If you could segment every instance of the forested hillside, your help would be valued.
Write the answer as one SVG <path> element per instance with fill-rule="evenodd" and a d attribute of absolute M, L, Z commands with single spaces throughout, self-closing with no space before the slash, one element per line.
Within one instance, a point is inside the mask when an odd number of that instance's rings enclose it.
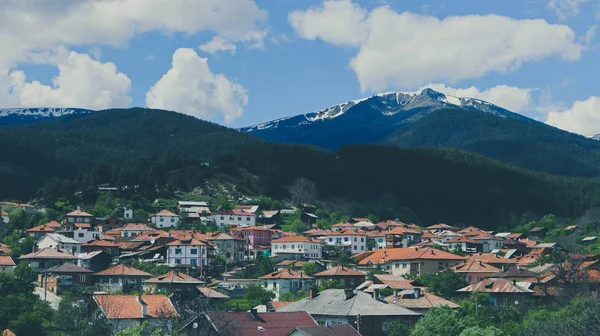
<path fill-rule="evenodd" d="M 239 132 L 173 112 L 143 109 L 101 111 L 88 115 L 63 117 L 50 122 L 24 126 L 3 127 L 0 136 L 3 152 L 0 197 L 26 200 L 36 196 L 47 201 L 76 192 L 95 192 L 98 185 L 109 185 L 129 193 L 138 193 L 152 200 L 159 193 L 167 193 L 179 190 L 188 191 L 210 179 L 226 180 L 248 194 L 263 194 L 282 199 L 288 197 L 287 187 L 300 176 L 316 182 L 320 201 L 344 203 L 348 213 L 378 212 L 388 217 L 409 214 L 422 224 L 440 221 L 473 224 L 488 228 L 507 224 L 512 217 L 530 211 L 540 214 L 553 213 L 559 216 L 575 217 L 590 207 L 600 205 L 600 183 L 586 179 L 561 177 L 512 167 L 474 153 L 451 149 L 409 149 L 390 146 L 366 145 L 345 146 L 336 152 L 329 152 L 315 147 L 269 143 Z"/>

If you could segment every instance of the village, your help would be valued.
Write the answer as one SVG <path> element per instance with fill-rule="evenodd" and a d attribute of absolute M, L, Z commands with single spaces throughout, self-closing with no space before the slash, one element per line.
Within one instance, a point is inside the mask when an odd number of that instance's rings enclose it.
<path fill-rule="evenodd" d="M 502 307 L 533 304 L 541 305 L 556 298 L 577 294 L 597 298 L 600 287 L 600 271 L 597 254 L 572 253 L 557 243 L 546 241 L 547 227 L 534 227 L 525 232 L 489 232 L 473 226 L 461 228 L 441 223 L 425 227 L 396 220 L 373 221 L 368 218 L 352 218 L 325 228 L 320 225 L 313 205 L 276 210 L 263 209 L 253 204 L 235 205 L 231 209 L 211 211 L 208 202 L 178 201 L 175 209 L 162 209 L 149 217 L 145 223 L 133 222 L 133 210 L 124 207 L 119 209 L 121 216 L 98 218 L 79 207 L 63 216 L 61 221 L 52 221 L 24 230 L 23 237 L 34 241 L 33 251 L 13 258 L 9 245 L 0 243 L 0 272 L 14 272 L 17 265 L 28 265 L 37 273 L 36 294 L 56 309 L 64 294 L 90 298 L 89 317 L 107 319 L 114 333 L 141 323 L 161 326 L 185 335 L 220 335 L 387 335 L 400 324 L 411 328 L 426 312 L 439 307 L 459 308 L 455 298 L 467 298 L 475 292 L 488 293 L 493 307 Z M 450 293 L 431 288 L 421 279 L 446 273 L 455 275 L 461 288 L 452 288 Z M 282 229 L 281 216 L 297 215 L 308 229 L 300 233 Z M 213 233 L 179 228 L 182 222 L 190 219 L 217 227 Z M 563 228 L 564 234 L 576 233 L 578 226 L 572 225 Z M 597 237 L 584 237 L 580 244 L 594 243 Z M 12 204 L 12 208 L 21 207 L 36 211 L 31 205 Z M 10 219 L 7 212 L 3 210 L 3 223 L 9 223 Z"/>

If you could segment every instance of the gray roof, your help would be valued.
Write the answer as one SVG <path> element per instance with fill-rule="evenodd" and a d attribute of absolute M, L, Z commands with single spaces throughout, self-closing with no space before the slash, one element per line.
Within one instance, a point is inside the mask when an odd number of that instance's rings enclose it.
<path fill-rule="evenodd" d="M 57 233 L 48 233 L 44 236 L 46 236 L 59 243 L 72 244 L 82 244 L 82 243 L 73 239 Z M 41 241 L 44 237 L 43 237 L 39 240 Z"/>
<path fill-rule="evenodd" d="M 346 299 L 345 289 L 330 289 L 320 292 L 314 299 L 306 298 L 295 302 L 280 308 L 277 312 L 288 312 L 305 311 L 312 315 L 349 316 L 355 316 L 359 315 L 366 316 L 414 316 L 420 314 L 404 308 L 373 299 L 371 295 L 359 291 L 349 299 Z"/>

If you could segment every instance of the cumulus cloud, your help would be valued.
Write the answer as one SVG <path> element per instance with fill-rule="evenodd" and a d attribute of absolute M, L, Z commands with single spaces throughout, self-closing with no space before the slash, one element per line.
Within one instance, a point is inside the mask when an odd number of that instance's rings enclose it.
<path fill-rule="evenodd" d="M 176 50 L 173 56 L 171 69 L 146 93 L 146 103 L 149 107 L 172 110 L 188 114 L 200 118 L 211 119 L 220 114 L 226 123 L 230 123 L 242 115 L 243 108 L 248 102 L 247 91 L 243 86 L 221 74 L 215 74 L 211 72 L 206 58 L 201 58 L 193 49 L 181 48 Z"/>
<path fill-rule="evenodd" d="M 568 18 L 577 16 L 580 10 L 580 6 L 584 3 L 591 1 L 589 0 L 549 0 L 547 6 L 549 9 L 554 11 L 556 15 L 560 20 L 564 20 Z"/>
<path fill-rule="evenodd" d="M 459 97 L 467 97 L 480 99 L 494 104 L 512 111 L 521 113 L 526 112 L 531 106 L 532 102 L 531 91 L 534 89 L 526 88 L 522 88 L 504 85 L 499 85 L 482 91 L 474 86 L 466 88 L 455 88 L 449 87 L 443 84 L 430 84 L 425 86 L 442 93 Z"/>
<path fill-rule="evenodd" d="M 127 106 L 131 101 L 129 94 L 131 87 L 130 79 L 124 74 L 118 72 L 115 64 L 109 62 L 103 63 L 93 59 L 87 54 L 81 54 L 74 52 L 56 54 L 53 58 L 60 73 L 52 79 L 52 85 L 45 85 L 37 81 L 28 82 L 25 73 L 21 71 L 4 72 L 4 75 L 0 75 L 0 103 L 6 107 L 13 107 L 17 106 L 34 107 L 50 106 L 57 107 L 77 107 L 93 109 L 103 109 L 118 106 Z"/>
<path fill-rule="evenodd" d="M 554 111 L 549 113 L 546 120 L 547 124 L 569 131 L 588 136 L 600 133 L 600 97 L 592 96 L 586 100 L 574 102 L 571 108 L 560 111 Z"/>
<path fill-rule="evenodd" d="M 228 52 L 232 54 L 236 53 L 236 45 L 225 39 L 216 35 L 213 39 L 203 44 L 198 47 L 200 50 L 210 54 L 216 54 L 220 52 Z"/>
<path fill-rule="evenodd" d="M 540 60 L 552 56 L 559 56 L 566 60 L 578 60 L 583 47 L 578 42 L 574 32 L 566 25 L 550 24 L 544 20 L 519 20 L 497 15 L 475 15 L 448 17 L 444 19 L 407 12 L 399 13 L 387 6 L 379 6 L 369 12 L 348 0 L 325 1 L 321 6 L 289 13 L 288 21 L 300 37 L 311 40 L 319 39 L 331 44 L 357 48 L 358 52 L 350 62 L 363 90 L 381 91 L 387 88 L 413 89 L 430 82 L 456 82 L 464 79 L 480 77 L 490 72 L 504 72 L 516 69 L 523 63 Z"/>

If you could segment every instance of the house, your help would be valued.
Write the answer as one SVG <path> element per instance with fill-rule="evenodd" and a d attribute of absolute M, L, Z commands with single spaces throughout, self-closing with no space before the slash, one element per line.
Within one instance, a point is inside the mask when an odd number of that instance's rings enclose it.
<path fill-rule="evenodd" d="M 264 210 L 259 215 L 257 219 L 258 222 L 265 224 L 276 224 L 280 222 L 280 211 L 278 210 Z"/>
<path fill-rule="evenodd" d="M 344 230 L 328 232 L 326 236 L 323 238 L 324 244 L 331 246 L 336 246 L 342 250 L 350 253 L 355 254 L 367 251 L 367 247 L 366 234 L 358 232 L 348 229 L 342 229 Z"/>
<path fill-rule="evenodd" d="M 94 317 L 100 314 L 105 317 L 112 326 L 113 333 L 133 326 L 147 321 L 151 326 L 172 328 L 173 319 L 178 318 L 179 315 L 170 299 L 165 295 L 124 295 L 94 294 L 93 300 L 97 308 Z"/>
<path fill-rule="evenodd" d="M 275 295 L 275 300 L 279 300 L 281 294 L 288 292 L 294 293 L 303 290 L 309 290 L 314 283 L 315 279 L 311 276 L 306 275 L 301 272 L 289 269 L 281 269 L 258 278 L 266 282 L 265 289 L 272 291 Z"/>
<path fill-rule="evenodd" d="M 13 272 L 16 265 L 14 261 L 10 256 L 0 255 L 0 272 Z"/>
<path fill-rule="evenodd" d="M 416 280 L 407 279 L 401 276 L 398 276 L 386 274 L 374 274 L 372 284 L 383 284 L 388 286 L 394 290 L 394 294 L 404 290 L 411 290 L 415 288 L 424 288 L 425 285 Z"/>
<path fill-rule="evenodd" d="M 369 268 L 379 267 L 389 270 L 392 275 L 402 275 L 412 273 L 422 274 L 423 273 L 435 273 L 460 263 L 468 258 L 463 257 L 447 252 L 428 247 L 423 248 L 419 247 L 412 247 L 408 248 L 401 248 L 383 249 L 375 251 L 373 253 L 359 261 L 358 267 Z"/>
<path fill-rule="evenodd" d="M 547 232 L 547 228 L 543 227 L 535 227 L 530 230 L 529 231 L 529 237 L 532 239 L 536 240 L 540 240 L 544 238 Z"/>
<path fill-rule="evenodd" d="M 336 325 L 301 327 L 297 327 L 290 331 L 286 336 L 361 336 L 351 325 L 347 324 L 343 324 L 341 325 Z"/>
<path fill-rule="evenodd" d="M 199 219 L 205 216 L 209 216 L 211 213 L 207 203 L 202 201 L 198 202 L 192 201 L 179 201 L 177 206 L 177 210 L 180 215 L 185 218 L 192 218 Z"/>
<path fill-rule="evenodd" d="M 120 264 L 96 273 L 92 276 L 95 284 L 102 288 L 103 290 L 107 290 L 111 292 L 121 292 L 140 291 L 143 286 L 143 281 L 152 278 L 151 274 L 123 264 Z"/>
<path fill-rule="evenodd" d="M 144 224 L 138 223 L 129 223 L 131 224 L 127 224 L 120 229 L 120 233 L 121 237 L 134 237 L 144 232 L 151 232 L 156 231 L 155 229 L 148 226 Z M 109 234 L 109 232 L 105 232 L 105 234 Z"/>
<path fill-rule="evenodd" d="M 7 255 L 11 253 L 11 250 L 9 246 L 4 244 L 0 243 L 0 255 Z"/>
<path fill-rule="evenodd" d="M 186 335 L 197 335 L 197 331 L 193 329 L 194 324 L 205 333 L 209 328 L 214 330 L 215 335 L 258 336 L 256 335 L 275 336 L 285 336 L 293 329 L 298 326 L 316 326 L 317 324 L 313 318 L 306 312 L 268 312 L 260 313 L 253 309 L 249 312 L 211 312 L 203 316 L 207 321 L 204 323 L 197 321 L 189 324 L 179 332 L 185 331 Z"/>
<path fill-rule="evenodd" d="M 124 219 L 119 218 L 112 216 L 108 218 L 96 218 L 96 225 L 95 227 L 97 232 L 103 233 L 110 230 L 123 227 L 125 223 Z M 132 219 L 133 218 L 129 217 L 128 220 Z"/>
<path fill-rule="evenodd" d="M 86 212 L 82 211 L 78 205 L 77 209 L 65 215 L 63 219 L 63 226 L 72 228 L 77 226 L 84 227 L 84 226 L 91 227 L 94 223 L 94 216 Z"/>
<path fill-rule="evenodd" d="M 582 239 L 582 243 L 585 244 L 592 244 L 596 242 L 597 240 L 597 236 L 590 236 Z"/>
<path fill-rule="evenodd" d="M 81 246 L 82 252 L 87 253 L 91 252 L 100 251 L 104 252 L 111 256 L 115 257 L 119 256 L 119 247 L 117 244 L 110 241 L 95 239 L 82 244 Z"/>
<path fill-rule="evenodd" d="M 459 230 L 459 229 L 450 225 L 442 223 L 437 224 L 433 225 L 432 225 L 425 228 L 426 231 L 434 232 L 449 231 L 453 231 L 455 232 Z"/>
<path fill-rule="evenodd" d="M 81 247 L 82 243 L 78 241 L 60 234 L 56 233 L 48 233 L 39 240 L 36 244 L 39 249 L 59 247 L 62 250 L 67 251 L 73 254 L 77 253 L 81 253 Z"/>
<path fill-rule="evenodd" d="M 166 210 L 162 210 L 149 218 L 149 221 L 157 227 L 160 228 L 168 228 L 177 227 L 180 220 L 179 216 L 170 211 Z"/>
<path fill-rule="evenodd" d="M 518 282 L 499 278 L 488 278 L 458 290 L 457 291 L 458 295 L 467 296 L 474 292 L 480 292 L 489 293 L 494 306 L 518 304 L 518 300 L 532 296 L 534 292 Z"/>
<path fill-rule="evenodd" d="M 353 289 L 365 281 L 366 277 L 365 273 L 357 271 L 351 268 L 339 265 L 334 267 L 312 275 L 317 281 L 317 285 L 321 285 L 323 282 L 330 281 L 336 281 L 342 288 Z"/>
<path fill-rule="evenodd" d="M 490 275 L 489 277 L 494 278 L 500 278 L 505 279 L 511 281 L 522 281 L 526 279 L 537 278 L 538 274 L 527 269 L 522 267 L 513 266 L 504 271 L 500 271 Z"/>
<path fill-rule="evenodd" d="M 433 308 L 438 307 L 447 306 L 453 309 L 458 309 L 459 305 L 449 300 L 443 298 L 430 292 L 424 291 L 418 287 L 412 288 L 414 289 L 403 290 L 385 298 L 386 301 L 390 303 L 410 310 L 416 312 L 424 314 Z"/>
<path fill-rule="evenodd" d="M 273 237 L 273 231 L 265 227 L 259 226 L 251 226 L 247 227 L 239 227 L 234 229 L 229 232 L 234 235 L 235 235 L 244 239 L 246 243 L 246 257 L 252 259 L 259 253 L 264 254 L 270 250 L 271 241 Z"/>
<path fill-rule="evenodd" d="M 526 244 L 522 242 L 512 238 L 508 238 L 503 241 L 503 246 L 507 249 L 514 249 L 523 254 L 528 253 L 529 249 Z"/>
<path fill-rule="evenodd" d="M 457 273 L 464 275 L 466 281 L 470 283 L 475 283 L 489 277 L 493 274 L 497 273 L 501 271 L 501 269 L 482 262 L 475 260 L 471 259 L 466 261 L 463 263 L 454 266 L 450 268 Z"/>
<path fill-rule="evenodd" d="M 77 263 L 77 257 L 69 253 L 65 252 L 57 247 L 48 247 L 39 250 L 19 257 L 18 259 L 29 263 L 29 264 L 34 270 L 38 272 L 42 272 L 54 266 L 61 265 L 65 263 Z"/>
<path fill-rule="evenodd" d="M 322 243 L 320 240 L 308 238 L 303 236 L 290 236 L 277 239 L 272 241 L 271 244 L 272 255 L 285 257 L 289 259 L 300 260 L 316 259 L 318 260 L 322 258 Z"/>
<path fill-rule="evenodd" d="M 85 267 L 95 272 L 98 271 L 103 270 L 109 267 L 113 261 L 113 257 L 102 251 L 94 251 L 94 252 L 75 254 L 78 259 L 77 265 L 80 266 Z"/>
<path fill-rule="evenodd" d="M 367 240 L 367 246 L 372 248 L 369 248 L 373 250 L 387 248 L 386 236 L 386 232 L 385 231 L 373 230 L 374 231 L 370 231 L 366 232 Z"/>
<path fill-rule="evenodd" d="M 202 296 L 210 300 L 219 301 L 224 301 L 230 299 L 230 297 L 229 296 L 210 288 L 202 286 L 197 286 L 197 288 Z"/>
<path fill-rule="evenodd" d="M 465 236 L 454 238 L 445 242 L 448 244 L 448 248 L 451 250 L 458 248 L 463 252 L 468 253 L 475 253 L 483 251 L 483 244 L 475 240 L 469 238 Z"/>
<path fill-rule="evenodd" d="M 174 236 L 171 232 L 167 232 L 163 230 L 156 230 L 154 231 L 144 231 L 129 240 L 129 241 L 134 242 L 144 242 L 151 245 L 156 245 L 158 246 L 165 245 L 177 239 Z M 185 238 L 185 235 L 180 236 Z M 192 230 L 190 234 L 194 233 Z"/>
<path fill-rule="evenodd" d="M 345 222 L 341 222 L 339 223 L 333 224 L 331 228 L 334 231 L 341 231 L 346 229 L 353 230 L 357 229 L 354 225 L 354 223 Z"/>
<path fill-rule="evenodd" d="M 56 232 L 66 237 L 71 238 L 81 243 L 84 243 L 99 238 L 100 234 L 99 232 L 95 231 L 88 227 L 74 227 L 73 230 L 69 229 Z"/>
<path fill-rule="evenodd" d="M 178 271 L 172 271 L 165 274 L 145 280 L 143 282 L 143 289 L 145 292 L 154 293 L 177 290 L 183 290 L 196 288 L 199 285 L 203 284 L 203 281 L 200 280 Z"/>
<path fill-rule="evenodd" d="M 347 289 L 328 289 L 316 294 L 316 290 L 310 290 L 309 297 L 292 303 L 277 310 L 279 312 L 307 312 L 316 320 L 319 325 L 324 325 L 349 324 L 358 331 L 361 335 L 368 336 L 381 336 L 386 335 L 388 323 L 391 321 L 399 320 L 409 325 L 413 325 L 421 315 L 405 308 L 383 302 L 375 299 L 371 295 L 361 292 L 357 292 Z"/>
<path fill-rule="evenodd" d="M 303 212 L 300 217 L 302 222 L 305 223 L 310 226 L 317 223 L 317 221 L 319 218 L 318 216 L 312 213 L 307 212 Z"/>
<path fill-rule="evenodd" d="M 276 264 L 278 270 L 279 269 L 288 269 L 290 268 L 296 270 L 302 270 L 302 267 L 305 263 L 312 262 L 310 261 L 287 260 L 286 260 L 284 260 Z M 311 261 L 315 264 L 315 267 L 317 271 L 318 272 L 322 271 L 326 269 L 325 265 L 319 261 Z"/>
<path fill-rule="evenodd" d="M 513 259 L 509 259 L 498 255 L 494 253 L 478 253 L 469 256 L 469 260 L 480 261 L 484 263 L 501 269 L 507 266 L 509 267 L 516 264 L 517 260 Z"/>
<path fill-rule="evenodd" d="M 54 233 L 61 228 L 61 224 L 55 221 L 51 221 L 51 222 L 34 227 L 26 230 L 26 233 L 27 237 L 37 240 L 38 240 L 46 234 L 49 233 Z"/>
<path fill-rule="evenodd" d="M 190 237 L 186 237 L 167 244 L 167 264 L 172 267 L 178 265 L 189 265 L 193 267 L 210 268 L 212 267 L 212 262 L 214 258 L 214 251 L 215 249 L 213 245 L 207 242 Z"/>
<path fill-rule="evenodd" d="M 116 239 L 122 237 L 122 231 L 121 233 L 122 228 L 120 227 L 112 229 L 105 231 L 103 231 L 101 236 L 105 237 L 109 237 L 113 239 Z M 106 241 L 106 238 L 102 238 L 105 239 Z"/>
<path fill-rule="evenodd" d="M 477 235 L 469 236 L 470 239 L 476 241 L 482 245 L 482 252 L 487 253 L 493 251 L 491 250 L 499 249 L 503 248 L 503 244 L 504 240 L 502 238 L 496 237 L 486 232 L 483 232 Z"/>
<path fill-rule="evenodd" d="M 66 291 L 71 291 L 85 287 L 90 287 L 92 284 L 92 276 L 93 271 L 77 265 L 69 263 L 65 263 L 63 264 L 49 268 L 46 272 L 38 274 L 38 282 L 41 287 L 55 294 L 59 295 Z"/>
<path fill-rule="evenodd" d="M 212 214 L 212 218 L 215 223 L 222 229 L 225 225 L 234 226 L 254 226 L 256 223 L 256 216 L 254 213 L 242 210 L 228 210 L 218 211 Z"/>
<path fill-rule="evenodd" d="M 208 241 L 214 245 L 216 252 L 223 256 L 227 259 L 228 264 L 236 265 L 240 264 L 244 262 L 245 252 L 245 240 L 241 237 L 233 235 L 226 233 L 218 233 L 207 238 Z"/>
<path fill-rule="evenodd" d="M 409 247 L 420 242 L 421 240 L 420 238 L 422 234 L 421 232 L 405 228 L 406 227 L 395 227 L 385 232 L 386 242 L 386 247 L 388 248 Z"/>

